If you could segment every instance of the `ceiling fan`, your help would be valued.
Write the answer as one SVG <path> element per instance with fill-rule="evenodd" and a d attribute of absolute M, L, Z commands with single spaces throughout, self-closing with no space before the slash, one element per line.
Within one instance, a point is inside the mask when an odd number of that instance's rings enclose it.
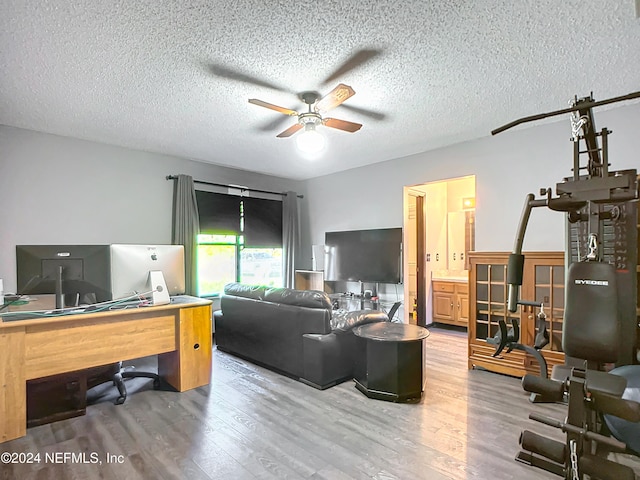
<path fill-rule="evenodd" d="M 300 139 L 315 137 L 317 141 L 325 141 L 323 137 L 315 131 L 316 127 L 321 125 L 352 133 L 357 131 L 361 128 L 362 124 L 334 118 L 323 118 L 324 113 L 338 106 L 377 120 L 382 120 L 387 116 L 380 112 L 348 105 L 341 105 L 356 93 L 350 86 L 340 83 L 330 92 L 322 97 L 315 91 L 306 91 L 296 95 L 307 105 L 307 111 L 300 112 L 256 99 L 249 99 L 250 103 L 277 111 L 288 116 L 297 116 L 298 122 L 283 131 L 276 137 L 283 138 L 289 137 L 304 128 L 304 134 L 297 137 L 300 147 Z M 292 92 L 274 83 L 219 64 L 209 64 L 209 69 L 214 75 L 284 92 Z M 320 83 L 324 85 L 357 68 L 383 52 L 378 49 L 362 49 L 355 52 L 333 72 Z M 269 130 L 279 125 L 280 119 L 270 122 L 261 130 Z"/>
<path fill-rule="evenodd" d="M 307 131 L 315 130 L 317 126 L 322 125 L 352 133 L 358 131 L 362 126 L 362 124 L 334 118 L 323 118 L 322 114 L 338 106 L 356 93 L 350 86 L 341 83 L 325 96 L 320 98 L 318 92 L 303 92 L 300 96 L 301 100 L 308 106 L 308 111 L 300 113 L 294 110 L 279 106 L 256 99 L 249 99 L 249 103 L 271 109 L 290 116 L 297 116 L 298 122 L 277 135 L 278 138 L 282 138 L 289 137 L 304 128 Z"/>

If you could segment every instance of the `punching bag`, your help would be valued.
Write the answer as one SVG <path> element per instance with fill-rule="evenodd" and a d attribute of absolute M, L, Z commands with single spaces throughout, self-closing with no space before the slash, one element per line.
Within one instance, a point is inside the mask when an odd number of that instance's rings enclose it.
<path fill-rule="evenodd" d="M 599 262 L 577 262 L 570 265 L 567 271 L 567 277 L 565 289 L 565 313 L 563 326 L 562 347 L 565 354 L 577 358 L 590 360 L 603 363 L 616 362 L 621 341 L 618 311 L 616 273 L 613 265 Z"/>

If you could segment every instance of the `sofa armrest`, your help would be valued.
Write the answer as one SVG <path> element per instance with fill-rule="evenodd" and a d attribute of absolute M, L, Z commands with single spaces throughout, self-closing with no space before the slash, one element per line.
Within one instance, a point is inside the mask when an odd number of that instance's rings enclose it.
<path fill-rule="evenodd" d="M 371 323 L 388 321 L 389 319 L 386 313 L 376 310 L 359 310 L 355 311 L 350 311 L 339 313 L 334 312 L 330 322 L 332 331 L 336 331 L 345 332 L 350 331 L 357 326 Z"/>
<path fill-rule="evenodd" d="M 216 322 L 219 323 L 222 321 L 223 314 L 222 310 L 217 310 L 213 312 L 213 323 L 212 328 L 213 326 L 213 332 L 215 333 Z"/>
<path fill-rule="evenodd" d="M 355 347 L 355 337 L 351 331 L 341 333 L 319 334 L 303 334 L 303 343 L 304 373 L 300 380 L 318 389 L 325 389 L 349 379 L 353 378 L 353 354 Z"/>

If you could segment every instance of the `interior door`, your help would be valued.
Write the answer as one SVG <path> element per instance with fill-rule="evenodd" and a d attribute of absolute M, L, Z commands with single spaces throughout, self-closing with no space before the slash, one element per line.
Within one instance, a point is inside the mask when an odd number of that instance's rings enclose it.
<path fill-rule="evenodd" d="M 417 325 L 424 326 L 432 322 L 427 317 L 427 288 L 426 275 L 425 248 L 425 226 L 424 203 L 425 197 L 423 193 L 422 195 L 416 196 L 416 244 L 417 248 L 416 257 L 416 277 L 417 299 Z"/>
<path fill-rule="evenodd" d="M 405 313 L 408 323 L 417 325 L 417 241 L 416 230 L 417 232 L 416 211 L 416 195 L 409 192 L 407 199 L 407 216 L 405 219 L 405 238 L 406 274 Z"/>
<path fill-rule="evenodd" d="M 406 300 L 405 307 L 409 323 L 423 326 L 431 323 L 429 295 L 426 272 L 427 266 L 425 259 L 425 192 L 412 188 L 407 190 L 406 200 L 407 204 L 405 223 L 405 249 L 407 273 L 406 278 L 407 286 L 405 296 Z"/>

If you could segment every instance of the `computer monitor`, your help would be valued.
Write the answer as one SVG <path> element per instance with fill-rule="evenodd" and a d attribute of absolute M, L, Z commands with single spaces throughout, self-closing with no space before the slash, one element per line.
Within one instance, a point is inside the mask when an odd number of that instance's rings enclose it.
<path fill-rule="evenodd" d="M 150 283 L 150 272 L 162 272 L 169 296 L 173 296 L 185 293 L 185 272 L 184 249 L 183 245 L 146 245 L 124 244 L 114 244 L 110 246 L 111 256 L 111 291 L 113 300 L 126 298 L 138 294 L 142 294 L 147 297 L 152 297 L 151 291 L 157 288 Z"/>
<path fill-rule="evenodd" d="M 25 295 L 56 294 L 56 308 L 107 301 L 111 299 L 110 284 L 110 252 L 109 245 L 16 245 L 17 282 L 17 293 Z"/>

